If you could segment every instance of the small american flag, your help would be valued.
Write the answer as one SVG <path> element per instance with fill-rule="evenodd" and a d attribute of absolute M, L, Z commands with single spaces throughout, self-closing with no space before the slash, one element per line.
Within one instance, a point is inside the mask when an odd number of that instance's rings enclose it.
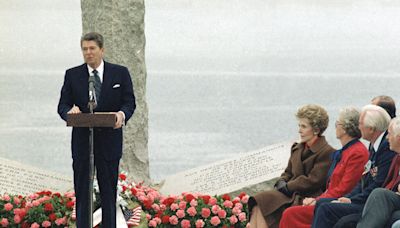
<path fill-rule="evenodd" d="M 126 210 L 122 213 L 124 213 L 125 220 L 127 221 L 127 225 L 130 227 L 135 226 L 139 226 L 140 222 L 141 214 L 142 210 L 141 206 L 139 206 L 135 208 L 130 210 Z"/>

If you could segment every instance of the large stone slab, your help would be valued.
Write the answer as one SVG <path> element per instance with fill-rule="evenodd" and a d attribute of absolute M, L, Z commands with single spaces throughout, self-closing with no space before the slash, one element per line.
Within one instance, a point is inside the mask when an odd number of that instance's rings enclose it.
<path fill-rule="evenodd" d="M 170 176 L 166 178 L 164 184 L 159 191 L 164 194 L 179 194 L 183 192 L 197 192 L 214 195 L 234 192 L 249 186 L 268 181 L 280 175 L 286 167 L 290 154 L 290 150 L 292 143 L 287 142 L 273 145 L 254 151 L 239 155 L 234 158 L 225 160 L 208 165 L 199 167 Z"/>
<path fill-rule="evenodd" d="M 63 193 L 67 191 L 73 190 L 73 182 L 71 177 L 66 176 L 53 172 L 20 163 L 18 162 L 3 158 L 0 158 L 0 195 L 6 193 L 10 194 L 14 194 L 27 195 L 36 192 L 44 190 L 50 190 L 54 192 L 58 192 Z"/>
<path fill-rule="evenodd" d="M 126 0 L 122 1 L 114 0 L 81 0 L 82 18 L 82 29 L 84 34 L 93 31 L 99 32 L 104 36 L 105 60 L 128 67 L 132 78 L 136 100 L 136 109 L 131 119 L 124 128 L 124 149 L 121 166 L 126 171 L 131 179 L 137 182 L 145 181 L 150 183 L 148 151 L 148 109 L 146 99 L 146 81 L 147 75 L 145 61 L 145 46 L 144 19 L 145 9 L 144 0 Z"/>

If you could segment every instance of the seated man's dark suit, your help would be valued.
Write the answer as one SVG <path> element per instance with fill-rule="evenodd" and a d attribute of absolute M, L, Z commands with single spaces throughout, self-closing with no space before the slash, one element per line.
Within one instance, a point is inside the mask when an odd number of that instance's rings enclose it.
<path fill-rule="evenodd" d="M 340 224 L 346 227 L 349 222 L 355 227 L 362 212 L 365 203 L 370 193 L 376 188 L 382 186 L 383 182 L 384 182 L 390 167 L 391 162 L 396 152 L 390 151 L 389 144 L 386 138 L 386 131 L 376 152 L 370 154 L 371 168 L 369 172 L 365 174 L 357 185 L 350 193 L 344 196 L 351 199 L 351 203 L 331 203 L 331 201 L 336 199 L 323 199 L 317 202 L 315 210 L 315 214 L 312 226 L 314 228 L 326 228 L 333 227 Z M 351 221 L 339 221 L 341 218 L 346 219 L 345 215 L 350 217 L 346 217 Z"/>
<path fill-rule="evenodd" d="M 117 129 L 109 128 L 94 128 L 94 147 L 95 163 L 101 198 L 102 208 L 102 223 L 103 227 L 111 228 L 115 227 L 116 201 L 119 161 L 122 155 L 122 147 L 123 141 L 122 132 L 122 128 Z M 100 97 L 95 112 L 115 112 L 122 111 L 125 115 L 125 122 L 129 120 L 135 109 L 135 100 L 131 78 L 128 69 L 122 66 L 104 62 L 104 71 Z M 89 128 L 72 128 L 72 151 L 74 178 L 74 185 L 77 202 L 76 207 L 78 228 L 88 228 L 88 214 L 87 210 L 88 206 L 89 172 Z M 86 64 L 84 64 L 67 70 L 65 76 L 58 107 L 58 112 L 62 119 L 66 120 L 68 111 L 75 105 L 84 113 L 88 113 L 88 84 L 89 72 Z"/>
<path fill-rule="evenodd" d="M 362 217 L 359 221 L 357 227 L 360 228 L 388 227 L 391 227 L 393 220 L 396 221 L 396 216 L 400 211 L 400 196 L 396 193 L 398 193 L 398 187 L 400 180 L 400 156 L 398 153 L 392 161 L 390 169 L 387 177 L 383 186 L 385 188 L 380 188 L 374 189 L 368 198 L 365 205 L 362 213 Z"/>

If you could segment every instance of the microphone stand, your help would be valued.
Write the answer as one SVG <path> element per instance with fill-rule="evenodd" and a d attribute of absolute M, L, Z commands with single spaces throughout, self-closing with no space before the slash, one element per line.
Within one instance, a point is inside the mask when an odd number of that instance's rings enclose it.
<path fill-rule="evenodd" d="M 93 228 L 93 186 L 95 170 L 94 159 L 94 129 L 93 127 L 89 127 L 89 186 L 88 193 L 89 205 L 88 210 L 89 228 Z M 93 110 L 97 107 L 97 103 L 94 85 L 95 80 L 93 75 L 89 75 L 89 98 L 88 107 L 92 115 L 94 112 Z"/>

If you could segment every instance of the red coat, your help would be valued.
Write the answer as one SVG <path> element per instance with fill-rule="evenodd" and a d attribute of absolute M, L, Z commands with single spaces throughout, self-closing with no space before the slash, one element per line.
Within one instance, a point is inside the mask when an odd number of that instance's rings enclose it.
<path fill-rule="evenodd" d="M 327 186 L 327 190 L 317 198 L 338 198 L 350 192 L 357 184 L 361 178 L 362 174 L 364 170 L 364 166 L 367 162 L 369 158 L 369 154 L 368 150 L 364 145 L 364 144 L 358 141 L 358 142 L 354 144 L 342 152 L 342 158 L 336 166 L 331 176 L 329 184 Z"/>
<path fill-rule="evenodd" d="M 348 193 L 354 188 L 361 178 L 366 163 L 369 157 L 369 153 L 366 147 L 361 142 L 357 142 L 342 152 L 342 157 L 332 173 L 327 190 L 317 198 L 338 198 L 343 196 Z M 282 216 L 279 227 L 282 228 L 310 228 L 313 220 L 314 206 L 294 206 L 285 210 Z"/>

